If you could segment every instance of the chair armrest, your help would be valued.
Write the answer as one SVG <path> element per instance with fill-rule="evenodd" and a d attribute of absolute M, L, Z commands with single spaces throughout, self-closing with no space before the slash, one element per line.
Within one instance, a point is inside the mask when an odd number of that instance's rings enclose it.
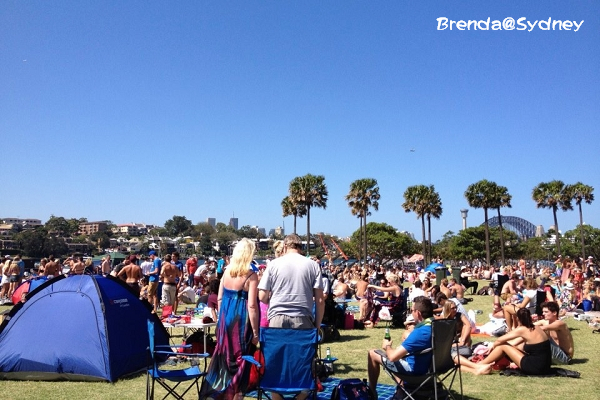
<path fill-rule="evenodd" d="M 249 355 L 242 356 L 242 358 L 245 361 L 249 362 L 258 368 L 261 368 L 262 366 L 254 357 Z"/>

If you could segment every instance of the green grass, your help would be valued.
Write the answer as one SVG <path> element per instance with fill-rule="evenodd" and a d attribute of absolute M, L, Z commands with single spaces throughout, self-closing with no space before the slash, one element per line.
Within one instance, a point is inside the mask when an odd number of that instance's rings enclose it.
<path fill-rule="evenodd" d="M 566 321 L 572 331 L 575 342 L 575 357 L 573 365 L 566 367 L 581 373 L 581 379 L 561 378 L 539 378 L 505 377 L 496 372 L 487 376 L 476 376 L 469 374 L 463 374 L 464 393 L 468 399 L 518 399 L 523 398 L 528 400 L 541 399 L 584 399 L 589 400 L 598 398 L 600 391 L 600 370 L 599 353 L 600 335 L 591 333 L 592 329 L 585 323 L 569 318 Z M 0 399 L 111 399 L 143 399 L 145 395 L 145 375 L 121 380 L 116 383 L 40 382 L 0 381 Z M 340 359 L 335 364 L 335 377 L 344 378 L 366 378 L 366 355 L 368 349 L 380 347 L 384 334 L 383 325 L 373 329 L 341 331 L 342 337 L 340 341 L 323 345 L 322 349 L 323 355 L 327 346 L 331 348 L 332 355 Z M 485 322 L 492 307 L 492 298 L 488 296 L 473 296 L 474 300 L 465 308 L 480 309 L 484 311 L 480 323 Z M 403 331 L 395 328 L 391 333 L 396 345 Z M 381 383 L 392 384 L 388 376 L 382 372 Z M 490 340 L 486 338 L 475 338 L 475 341 Z M 191 399 L 198 398 L 190 394 L 187 398 Z M 39 340 L 45 340 L 42 331 Z M 8 308 L 0 306 L 0 311 Z"/>

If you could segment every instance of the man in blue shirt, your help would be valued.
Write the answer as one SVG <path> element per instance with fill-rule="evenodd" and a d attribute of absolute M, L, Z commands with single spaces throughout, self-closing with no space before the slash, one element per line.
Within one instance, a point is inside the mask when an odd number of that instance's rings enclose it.
<path fill-rule="evenodd" d="M 161 264 L 161 260 L 157 256 L 155 251 L 150 251 L 149 255 L 152 262 L 152 266 L 149 273 L 148 298 L 149 303 L 154 307 L 155 312 L 158 308 L 158 298 L 157 294 L 160 274 Z"/>
<path fill-rule="evenodd" d="M 382 366 L 394 374 L 400 373 L 406 375 L 421 375 L 426 373 L 430 366 L 432 357 L 431 352 L 423 354 L 414 354 L 431 347 L 431 338 L 432 332 L 431 323 L 433 319 L 433 306 L 430 299 L 423 296 L 419 296 L 414 299 L 411 311 L 413 317 L 417 325 L 403 343 L 394 349 L 391 340 L 383 339 L 382 350 L 374 349 L 370 350 L 368 354 L 368 371 L 369 385 L 373 393 L 377 397 L 376 387 L 378 378 L 380 373 L 380 366 Z"/>

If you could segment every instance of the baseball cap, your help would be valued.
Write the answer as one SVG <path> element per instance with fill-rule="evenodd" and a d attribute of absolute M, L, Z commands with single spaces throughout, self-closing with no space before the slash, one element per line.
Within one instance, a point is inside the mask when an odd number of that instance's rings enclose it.
<path fill-rule="evenodd" d="M 415 324 L 415 321 L 413 316 L 412 315 L 408 315 L 404 323 L 405 327 L 406 325 Z"/>
<path fill-rule="evenodd" d="M 149 252 L 149 256 L 156 255 L 156 252 L 153 250 Z"/>

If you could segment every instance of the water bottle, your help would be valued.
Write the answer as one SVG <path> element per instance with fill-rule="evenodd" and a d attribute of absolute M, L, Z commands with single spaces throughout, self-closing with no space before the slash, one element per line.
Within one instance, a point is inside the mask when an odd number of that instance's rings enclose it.
<path fill-rule="evenodd" d="M 331 351 L 329 347 L 327 347 L 326 350 L 326 360 L 331 360 L 332 356 L 331 358 Z"/>
<path fill-rule="evenodd" d="M 384 339 L 390 341 L 391 341 L 391 337 L 390 330 L 389 328 L 386 328 L 385 331 Z"/>

